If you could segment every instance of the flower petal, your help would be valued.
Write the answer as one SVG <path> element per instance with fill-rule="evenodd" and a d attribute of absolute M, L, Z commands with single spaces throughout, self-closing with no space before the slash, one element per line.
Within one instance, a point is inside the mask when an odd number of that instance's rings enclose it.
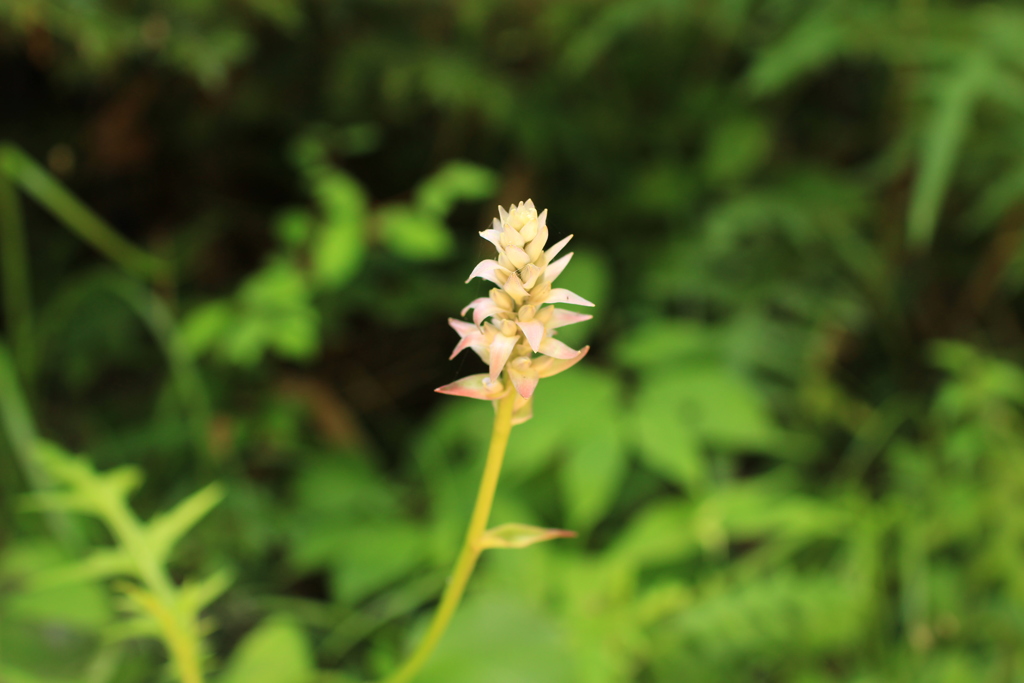
<path fill-rule="evenodd" d="M 544 337 L 545 329 L 544 324 L 537 320 L 533 320 L 528 322 L 517 322 L 518 326 L 522 331 L 533 352 L 538 352 Z"/>
<path fill-rule="evenodd" d="M 564 288 L 553 288 L 545 298 L 543 302 L 534 302 L 539 304 L 542 303 L 559 304 L 557 303 L 587 306 L 594 306 L 595 304 Z"/>
<path fill-rule="evenodd" d="M 475 277 L 480 277 L 501 286 L 508 275 L 509 271 L 501 267 L 499 263 L 493 259 L 490 259 L 479 262 L 465 282 L 469 282 Z"/>
<path fill-rule="evenodd" d="M 450 355 L 449 360 L 453 359 L 463 350 L 467 348 L 472 348 L 479 355 L 481 355 L 481 350 L 486 350 L 486 340 L 483 334 L 476 333 L 467 335 L 460 340 Z"/>
<path fill-rule="evenodd" d="M 484 230 L 480 232 L 480 236 L 492 243 L 496 247 L 500 247 L 500 225 L 496 220 L 494 228 Z"/>
<path fill-rule="evenodd" d="M 518 334 L 514 336 L 508 336 L 501 334 L 497 334 L 489 347 L 490 355 L 489 368 L 490 378 L 496 381 L 519 339 Z"/>
<path fill-rule="evenodd" d="M 527 399 L 531 398 L 536 388 L 539 378 L 538 372 L 532 366 L 532 361 L 526 357 L 519 357 L 508 363 L 506 369 L 507 373 L 520 397 Z"/>
<path fill-rule="evenodd" d="M 540 276 L 544 271 L 536 266 L 534 263 L 528 263 L 519 271 L 519 275 L 524 287 L 528 290 L 532 289 L 536 284 Z"/>
<path fill-rule="evenodd" d="M 552 307 L 552 311 L 551 318 L 547 325 L 548 329 L 556 329 L 560 327 L 585 321 L 592 319 L 593 315 L 580 313 L 555 307 Z"/>
<path fill-rule="evenodd" d="M 487 400 L 494 400 L 504 396 L 505 388 L 500 381 L 491 379 L 487 374 L 475 374 L 463 378 L 451 383 L 435 389 L 436 392 L 451 395 Z"/>
<path fill-rule="evenodd" d="M 548 249 L 545 253 L 548 262 L 550 263 L 555 257 L 568 243 L 572 239 L 573 235 L 569 235 Z"/>
<path fill-rule="evenodd" d="M 533 368 L 537 371 L 540 378 L 547 378 L 558 374 L 570 368 L 584 358 L 589 351 L 590 347 L 585 345 L 576 356 L 568 359 L 560 359 L 547 356 L 539 358 L 532 363 Z"/>
<path fill-rule="evenodd" d="M 578 355 L 580 352 L 571 348 L 562 342 L 551 337 L 546 337 L 540 345 L 539 352 L 545 355 L 560 359 L 571 359 Z"/>
<path fill-rule="evenodd" d="M 527 242 L 531 241 L 536 235 L 539 229 L 540 224 L 537 218 L 533 218 L 528 220 L 519 231 L 524 240 Z"/>
<path fill-rule="evenodd" d="M 464 338 L 470 334 L 480 334 L 480 330 L 477 325 L 461 320 L 454 318 L 449 318 L 448 321 L 450 326 L 459 334 L 460 338 Z M 463 310 L 463 316 L 469 307 Z M 470 303 L 470 307 L 474 306 Z"/>
<path fill-rule="evenodd" d="M 548 265 L 545 271 L 545 278 L 547 282 L 551 283 L 560 275 L 571 259 L 573 255 L 573 251 L 552 263 Z"/>
<path fill-rule="evenodd" d="M 461 311 L 461 315 L 465 316 L 468 311 L 472 309 L 474 311 L 473 316 L 473 323 L 478 326 L 485 320 L 493 316 L 497 316 L 503 310 L 489 297 L 481 297 L 474 300 Z"/>
<path fill-rule="evenodd" d="M 503 286 L 504 291 L 511 296 L 517 305 L 521 305 L 524 299 L 529 293 L 524 287 L 519 277 L 516 273 L 511 273 Z"/>
<path fill-rule="evenodd" d="M 504 254 L 517 270 L 522 268 L 529 263 L 531 260 L 527 253 L 520 247 L 512 245 L 510 245 L 504 248 Z"/>
<path fill-rule="evenodd" d="M 527 253 L 533 261 L 538 261 L 544 253 L 544 248 L 548 238 L 548 228 L 542 225 L 539 229 L 537 235 L 524 247 Z"/>

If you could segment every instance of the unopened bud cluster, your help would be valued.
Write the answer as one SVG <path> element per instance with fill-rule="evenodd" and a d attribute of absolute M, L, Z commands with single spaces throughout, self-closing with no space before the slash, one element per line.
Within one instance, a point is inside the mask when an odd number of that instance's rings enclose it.
<path fill-rule="evenodd" d="M 448 320 L 461 338 L 451 357 L 469 347 L 488 365 L 489 373 L 471 375 L 436 390 L 443 393 L 488 400 L 499 400 L 514 388 L 517 393 L 513 423 L 523 422 L 532 416 L 532 396 L 540 378 L 549 377 L 569 368 L 585 356 L 590 347 L 575 350 L 554 338 L 557 328 L 589 319 L 593 316 L 557 308 L 552 304 L 594 305 L 568 290 L 551 286 L 572 258 L 572 252 L 555 259 L 570 240 L 571 235 L 548 248 L 547 210 L 538 214 L 531 199 L 506 209 L 499 207 L 499 218 L 494 219 L 492 228 L 479 233 L 497 248 L 497 258 L 480 261 L 467 280 L 479 277 L 495 284 L 488 296 L 475 299 L 462 312 L 463 317 L 472 309 L 472 323 L 457 319 Z"/>

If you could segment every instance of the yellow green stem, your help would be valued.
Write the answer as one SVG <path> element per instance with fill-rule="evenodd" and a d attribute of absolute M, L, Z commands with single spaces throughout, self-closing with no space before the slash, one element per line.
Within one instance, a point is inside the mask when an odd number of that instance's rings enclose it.
<path fill-rule="evenodd" d="M 481 551 L 480 540 L 486 530 L 503 461 L 511 431 L 515 392 L 511 390 L 498 404 L 486 461 L 470 522 L 464 542 L 433 619 L 424 637 L 406 663 L 383 682 L 386 683 L 407 683 L 415 677 L 429 658 L 443 635 L 460 603 Z"/>

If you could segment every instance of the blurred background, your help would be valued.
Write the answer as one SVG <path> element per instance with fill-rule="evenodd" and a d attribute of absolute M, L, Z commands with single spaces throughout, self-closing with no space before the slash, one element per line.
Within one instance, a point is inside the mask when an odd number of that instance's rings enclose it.
<path fill-rule="evenodd" d="M 492 247 L 477 236 L 502 205 L 530 198 L 549 212 L 553 240 L 573 233 L 574 260 L 559 282 L 597 304 L 593 321 L 564 330 L 563 341 L 594 347 L 582 365 L 539 386 L 534 420 L 515 429 L 492 520 L 575 528 L 578 539 L 486 554 L 453 626 L 419 681 L 448 683 L 1024 681 L 1024 300 L 1024 10 L 1020 3 L 908 0 L 335 0 L 2 0 L 0 11 L 0 679 L 5 683 L 132 683 L 176 679 L 163 646 L 127 603 L 125 526 L 162 534 L 161 572 L 202 610 L 210 680 L 226 683 L 304 683 L 370 680 L 392 672 L 420 636 L 462 539 L 491 426 L 489 404 L 433 394 L 433 388 L 484 367 L 472 354 L 446 360 L 457 338 L 445 322 L 488 285 L 463 280 Z"/>

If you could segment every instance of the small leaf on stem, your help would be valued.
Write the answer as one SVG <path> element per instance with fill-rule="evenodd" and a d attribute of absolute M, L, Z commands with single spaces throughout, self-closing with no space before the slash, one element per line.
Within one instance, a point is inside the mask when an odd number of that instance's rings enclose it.
<path fill-rule="evenodd" d="M 523 548 L 538 543 L 560 538 L 571 538 L 577 535 L 575 531 L 540 527 L 518 523 L 506 523 L 488 530 L 481 536 L 478 542 L 478 546 L 481 550 L 492 548 Z"/>

